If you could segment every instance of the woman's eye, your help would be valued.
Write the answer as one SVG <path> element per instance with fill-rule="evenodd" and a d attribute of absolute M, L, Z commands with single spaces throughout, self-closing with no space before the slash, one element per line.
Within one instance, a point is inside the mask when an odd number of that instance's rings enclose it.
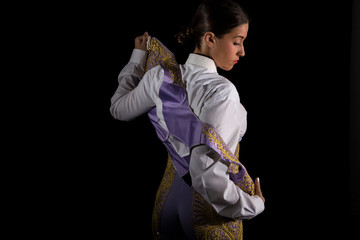
<path fill-rule="evenodd" d="M 242 44 L 238 43 L 235 42 L 234 45 L 236 46 L 240 46 Z"/>

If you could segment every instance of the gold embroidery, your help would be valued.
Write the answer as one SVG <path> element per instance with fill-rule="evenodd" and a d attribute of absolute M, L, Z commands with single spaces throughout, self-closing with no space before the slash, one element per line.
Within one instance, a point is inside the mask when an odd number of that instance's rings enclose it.
<path fill-rule="evenodd" d="M 235 151 L 235 156 L 238 160 L 239 158 L 240 144 L 241 143 L 238 143 Z"/>
<path fill-rule="evenodd" d="M 153 235 L 154 239 L 158 240 L 162 238 L 161 237 L 159 231 L 160 218 L 163 206 L 166 200 L 168 194 L 170 190 L 173 180 L 175 176 L 175 171 L 176 171 L 172 163 L 170 156 L 169 155 L 167 163 L 167 166 L 156 195 L 155 201 L 152 218 L 152 227 Z"/>
<path fill-rule="evenodd" d="M 183 83 L 181 79 L 180 69 L 179 66 L 176 61 L 174 54 L 161 43 L 158 39 L 154 38 L 150 38 L 150 39 L 148 43 L 148 53 L 149 51 L 148 58 L 146 64 L 146 71 L 158 65 L 160 65 L 165 69 L 169 70 L 169 75 L 170 77 L 173 81 L 173 83 L 179 86 L 183 86 Z"/>
<path fill-rule="evenodd" d="M 237 186 L 247 193 L 253 196 L 255 193 L 255 187 L 254 183 L 252 179 L 249 175 L 247 171 L 246 171 L 242 179 L 242 182 L 240 183 L 235 183 Z"/>
<path fill-rule="evenodd" d="M 243 177 L 242 182 L 244 183 L 241 187 L 240 184 L 235 184 L 244 191 L 253 196 L 255 193 L 255 186 L 253 181 L 249 175 L 247 171 L 246 171 Z M 236 158 L 239 159 L 239 157 L 240 143 L 238 143 L 235 153 Z"/>
<path fill-rule="evenodd" d="M 194 191 L 193 195 L 192 216 L 192 222 L 194 231 L 197 239 L 204 240 L 243 240 L 243 230 L 242 221 L 223 217 L 216 213 L 212 206 L 208 203 L 206 201 L 201 195 Z"/>
<path fill-rule="evenodd" d="M 221 153 L 222 157 L 230 161 L 230 164 L 228 172 L 234 173 L 238 173 L 239 171 L 239 165 L 241 164 L 236 157 L 230 150 L 219 134 L 209 125 L 205 123 L 202 132 L 211 143 L 215 145 L 215 146 Z"/>

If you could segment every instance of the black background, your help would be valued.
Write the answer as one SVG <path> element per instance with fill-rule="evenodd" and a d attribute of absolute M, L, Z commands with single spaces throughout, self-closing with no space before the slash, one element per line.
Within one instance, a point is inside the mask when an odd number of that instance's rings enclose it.
<path fill-rule="evenodd" d="M 229 72 L 218 70 L 236 85 L 242 102 L 248 113 L 248 129 L 241 143 L 241 161 L 253 177 L 260 177 L 262 190 L 266 200 L 266 208 L 264 212 L 252 220 L 244 221 L 244 239 L 258 239 L 262 237 L 278 239 L 312 238 L 349 239 L 357 216 L 351 206 L 349 138 L 351 30 L 352 22 L 352 1 L 240 1 L 251 19 L 248 37 L 245 42 L 246 56 Z M 165 149 L 157 139 L 154 131 L 145 114 L 130 122 L 116 121 L 110 114 L 110 99 L 117 87 L 117 75 L 129 60 L 134 44 L 134 38 L 148 30 L 150 35 L 158 38 L 174 52 L 180 64 L 185 63 L 188 53 L 175 42 L 174 34 L 189 24 L 199 2 L 193 0 L 173 1 L 129 1 L 109 4 L 103 3 L 52 6 L 35 22 L 40 24 L 40 32 L 45 29 L 46 19 L 51 19 L 48 34 L 45 42 L 50 43 L 45 55 L 59 60 L 46 64 L 50 84 L 44 86 L 49 89 L 40 109 L 47 116 L 39 122 L 46 125 L 44 136 L 51 138 L 43 143 L 49 151 L 43 154 L 49 165 L 39 178 L 41 192 L 52 194 L 40 203 L 47 203 L 44 223 L 51 236 L 96 236 L 102 238 L 151 239 L 151 214 L 157 188 L 165 167 L 167 154 Z"/>

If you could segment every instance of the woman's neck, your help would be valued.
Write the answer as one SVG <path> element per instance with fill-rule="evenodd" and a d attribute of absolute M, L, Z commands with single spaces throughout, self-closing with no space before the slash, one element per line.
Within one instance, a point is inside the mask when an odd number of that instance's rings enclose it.
<path fill-rule="evenodd" d="M 205 51 L 203 51 L 196 47 L 194 51 L 192 52 L 195 54 L 196 54 L 207 57 L 211 59 L 212 59 L 210 55 L 209 57 L 209 53 L 208 55 Z"/>

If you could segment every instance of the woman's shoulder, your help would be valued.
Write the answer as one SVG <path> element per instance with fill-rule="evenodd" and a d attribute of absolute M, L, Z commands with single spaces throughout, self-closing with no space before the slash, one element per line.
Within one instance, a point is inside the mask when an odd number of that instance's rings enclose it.
<path fill-rule="evenodd" d="M 209 93 L 213 96 L 214 100 L 224 100 L 226 99 L 238 101 L 239 97 L 238 92 L 236 87 L 230 80 L 223 76 L 215 73 L 210 73 L 212 74 L 208 74 L 204 75 L 205 81 L 209 83 Z"/>
<path fill-rule="evenodd" d="M 195 66 L 197 65 L 187 64 L 181 64 L 180 67 L 182 73 L 182 77 L 183 77 L 185 81 L 191 84 L 198 84 L 206 86 L 207 85 L 216 86 L 224 88 L 233 88 L 234 86 L 227 78 L 221 75 L 220 75 L 216 72 L 210 71 L 206 68 Z"/>
<path fill-rule="evenodd" d="M 218 74 L 217 72 L 208 72 L 205 70 L 201 71 L 183 71 L 183 79 L 186 84 L 188 90 L 187 90 L 190 95 L 195 95 L 199 94 L 205 97 L 202 99 L 206 102 L 211 101 L 222 101 L 227 99 L 237 101 L 239 101 L 239 98 L 237 90 L 234 84 L 230 80 L 223 76 Z"/>

